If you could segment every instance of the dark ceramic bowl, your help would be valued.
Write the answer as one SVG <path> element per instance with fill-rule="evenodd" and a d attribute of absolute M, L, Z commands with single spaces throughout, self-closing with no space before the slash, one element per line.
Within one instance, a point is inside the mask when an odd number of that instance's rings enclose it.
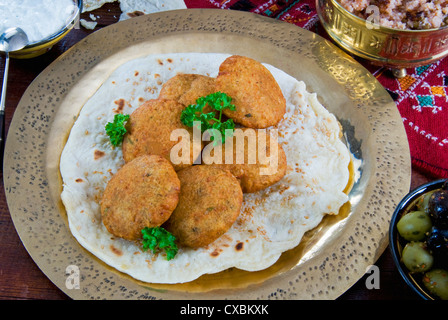
<path fill-rule="evenodd" d="M 401 258 L 402 250 L 408 241 L 402 238 L 399 234 L 396 226 L 402 215 L 408 212 L 415 204 L 417 200 L 423 195 L 434 190 L 441 188 L 446 179 L 434 181 L 420 186 L 413 190 L 404 197 L 398 205 L 392 217 L 390 225 L 389 234 L 390 248 L 395 264 L 398 269 L 400 274 L 408 286 L 414 290 L 420 297 L 426 300 L 439 300 L 439 298 L 428 291 L 422 282 L 423 274 L 419 273 L 411 273 L 403 263 Z"/>

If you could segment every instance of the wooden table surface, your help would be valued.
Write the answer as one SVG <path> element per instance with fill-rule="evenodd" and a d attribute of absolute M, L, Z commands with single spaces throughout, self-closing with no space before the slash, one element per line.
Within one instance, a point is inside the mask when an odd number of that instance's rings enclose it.
<path fill-rule="evenodd" d="M 37 299 L 60 300 L 70 299 L 44 275 L 31 258 L 20 241 L 10 216 L 3 186 L 3 177 L 1 173 L 2 187 L 0 193 L 0 299 L 5 300 L 28 299 Z M 107 4 L 93 12 L 97 17 L 98 26 L 92 31 L 81 27 L 73 30 L 47 53 L 38 57 L 26 60 L 11 60 L 9 72 L 8 90 L 6 100 L 6 128 L 8 129 L 15 109 L 19 102 L 24 92 L 33 80 L 46 67 L 62 53 L 86 36 L 102 27 L 117 22 L 121 13 L 117 3 Z M 384 299 L 388 300 L 401 299 L 419 300 L 420 298 L 403 282 L 394 264 L 388 247 L 377 262 L 380 272 L 380 289 L 366 289 L 366 275 L 362 278 L 351 288 L 338 299 L 344 300 L 363 300 Z M 411 189 L 436 178 L 428 176 L 413 169 Z M 0 74 L 3 75 L 5 59 L 1 58 Z M 90 20 L 89 13 L 83 13 L 82 17 Z"/>

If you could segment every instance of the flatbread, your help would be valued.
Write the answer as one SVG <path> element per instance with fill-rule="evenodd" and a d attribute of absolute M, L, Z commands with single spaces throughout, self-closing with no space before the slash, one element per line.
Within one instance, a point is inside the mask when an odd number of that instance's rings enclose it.
<path fill-rule="evenodd" d="M 180 9 L 187 9 L 187 8 L 183 0 L 119 0 L 122 13 L 120 17 L 120 21 L 128 19 L 132 17 L 141 13 L 146 14 L 171 10 Z"/>
<path fill-rule="evenodd" d="M 112 148 L 104 129 L 106 123 L 112 121 L 115 113 L 120 112 L 129 114 L 146 100 L 157 98 L 162 84 L 179 72 L 200 74 L 216 77 L 220 64 L 229 55 L 216 53 L 177 53 L 171 54 L 150 55 L 125 62 L 113 72 L 83 107 L 71 130 L 69 137 L 60 159 L 60 167 L 63 184 L 61 197 L 66 209 L 70 230 L 80 244 L 107 264 L 141 281 L 156 283 L 182 283 L 191 281 L 205 274 L 214 273 L 233 267 L 250 271 L 262 270 L 274 264 L 283 252 L 295 247 L 299 244 L 305 232 L 317 226 L 326 214 L 336 214 L 349 197 L 344 192 L 349 180 L 350 153 L 340 138 L 341 130 L 336 117 L 327 111 L 318 100 L 316 94 L 307 92 L 305 83 L 297 80 L 275 67 L 265 64 L 278 82 L 287 101 L 287 112 L 278 125 L 278 140 L 287 155 L 288 171 L 282 180 L 266 189 L 252 194 L 245 194 L 241 212 L 235 224 L 222 236 L 207 247 L 196 249 L 180 248 L 174 259 L 167 261 L 165 255 L 142 251 L 139 243 L 123 240 L 108 233 L 101 220 L 99 205 L 103 190 L 111 177 L 124 163 L 121 148 Z"/>
<path fill-rule="evenodd" d="M 183 0 L 83 0 L 83 8 L 82 12 L 87 12 L 92 11 L 101 7 L 107 3 L 111 3 L 117 1 L 119 2 L 122 13 L 120 16 L 119 21 L 126 20 L 130 18 L 135 16 L 157 12 L 179 9 L 187 9 L 187 8 Z"/>
<path fill-rule="evenodd" d="M 109 3 L 117 1 L 118 0 L 83 0 L 83 7 L 82 12 L 87 12 L 92 11 L 101 7 L 106 3 Z"/>

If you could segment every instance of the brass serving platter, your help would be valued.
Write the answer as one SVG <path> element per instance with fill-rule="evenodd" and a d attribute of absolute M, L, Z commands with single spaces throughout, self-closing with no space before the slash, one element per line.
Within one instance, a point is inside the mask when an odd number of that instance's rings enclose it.
<path fill-rule="evenodd" d="M 389 95 L 370 73 L 331 43 L 308 31 L 287 23 L 245 12 L 225 10 L 189 9 L 152 14 L 117 23 L 93 33 L 66 52 L 40 74 L 24 93 L 11 123 L 6 145 L 4 172 L 5 191 L 13 222 L 24 245 L 36 263 L 51 281 L 70 297 L 78 299 L 333 299 L 338 297 L 363 276 L 367 268 L 375 262 L 387 246 L 389 222 L 395 206 L 409 190 L 411 168 L 408 143 L 398 110 Z M 309 91 L 316 92 L 322 103 L 337 116 L 344 129 L 346 140 L 355 158 L 353 163 L 359 165 L 359 176 L 350 192 L 350 202 L 343 207 L 339 215 L 325 218 L 317 228 L 308 233 L 298 247 L 285 253 L 272 268 L 258 272 L 248 272 L 232 269 L 216 274 L 204 276 L 190 283 L 178 285 L 160 285 L 138 282 L 108 267 L 81 247 L 70 233 L 64 209 L 59 196 L 61 189 L 59 170 L 59 157 L 74 120 L 84 103 L 95 91 L 115 67 L 128 60 L 153 53 L 168 53 L 173 52 L 215 52 L 246 55 L 270 64 L 305 82 Z M 73 269 L 79 272 L 79 288 L 69 282 Z"/>

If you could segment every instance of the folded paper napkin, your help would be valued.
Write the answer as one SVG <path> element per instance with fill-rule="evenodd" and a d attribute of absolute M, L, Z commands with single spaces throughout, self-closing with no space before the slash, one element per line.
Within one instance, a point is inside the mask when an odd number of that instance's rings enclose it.
<path fill-rule="evenodd" d="M 385 88 L 393 98 L 401 115 L 408 138 L 413 166 L 434 177 L 448 178 L 448 57 L 430 65 L 422 67 L 407 69 L 407 76 L 401 79 L 394 78 L 386 68 L 375 67 L 364 61 L 360 61 L 378 80 Z M 249 11 L 291 23 L 317 33 L 328 38 L 320 24 L 318 19 L 314 0 L 281 0 L 277 1 L 249 0 L 184 0 L 187 8 L 216 8 Z"/>

